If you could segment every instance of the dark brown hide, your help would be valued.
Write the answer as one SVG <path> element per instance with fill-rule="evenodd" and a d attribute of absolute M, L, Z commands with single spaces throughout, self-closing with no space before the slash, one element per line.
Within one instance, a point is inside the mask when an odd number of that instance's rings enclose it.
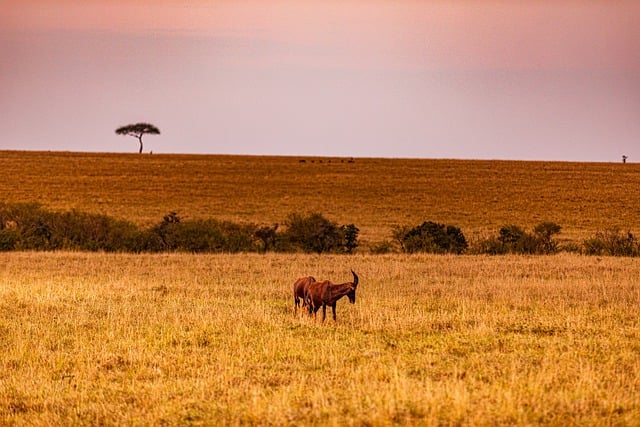
<path fill-rule="evenodd" d="M 293 287 L 294 299 L 294 315 L 300 306 L 300 300 L 302 300 L 302 308 L 306 305 L 304 298 L 305 292 L 309 284 L 316 281 L 315 277 L 309 276 L 297 279 L 294 283 Z"/>

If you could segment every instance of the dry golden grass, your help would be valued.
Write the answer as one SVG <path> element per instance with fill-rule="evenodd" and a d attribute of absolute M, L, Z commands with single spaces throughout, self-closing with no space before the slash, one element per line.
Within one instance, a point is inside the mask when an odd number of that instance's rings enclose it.
<path fill-rule="evenodd" d="M 390 255 L 323 256 L 303 255 L 144 255 L 61 253 L 0 253 L 0 425 L 387 425 L 391 424 L 456 425 L 640 425 L 640 325 L 636 308 L 640 305 L 640 261 L 636 259 L 583 257 L 569 254 L 545 257 L 424 256 Z M 562 237 L 578 242 L 600 229 L 616 226 L 633 229 L 640 218 L 640 165 L 434 160 L 334 159 L 266 157 L 0 152 L 0 192 L 4 202 L 38 202 L 50 210 L 72 209 L 115 216 L 147 227 L 172 210 L 187 218 L 214 218 L 265 224 L 283 221 L 289 213 L 316 211 L 340 223 L 358 224 L 363 244 L 389 239 L 392 225 L 416 225 L 427 219 L 457 225 L 469 236 L 482 235 L 510 222 L 527 228 L 547 219 L 563 225 Z M 309 274 L 338 281 L 350 280 L 350 267 L 362 277 L 355 306 L 339 301 L 337 325 L 292 316 L 291 284 L 297 277 Z"/>
<path fill-rule="evenodd" d="M 640 261 L 636 259 L 584 257 L 566 254 L 547 257 L 426 256 L 198 255 L 122 255 L 65 253 L 0 253 L 0 424 L 5 425 L 380 425 L 398 424 L 491 425 L 501 424 L 588 425 L 638 425 L 640 421 L 640 326 L 637 309 L 640 304 Z M 350 279 L 349 268 L 355 268 L 361 279 L 356 305 L 338 302 L 338 322 L 321 323 L 292 316 L 291 284 L 298 276 L 310 274 L 339 281 Z"/>
<path fill-rule="evenodd" d="M 4 202 L 39 202 L 48 209 L 59 210 L 75 209 L 118 217 L 146 226 L 159 222 L 166 213 L 174 211 L 187 218 L 213 218 L 262 224 L 281 222 L 292 212 L 318 212 L 341 224 L 355 223 L 360 228 L 362 244 L 390 239 L 392 225 L 417 225 L 427 220 L 457 225 L 470 237 L 488 233 L 495 234 L 501 225 L 514 224 L 529 228 L 543 221 L 553 221 L 564 227 L 560 238 L 579 243 L 599 230 L 615 226 L 633 230 L 640 221 L 640 164 L 434 160 L 383 159 L 356 159 L 355 163 L 348 163 L 346 159 L 321 159 L 281 157 L 108 154 L 0 151 L 0 191 Z"/>

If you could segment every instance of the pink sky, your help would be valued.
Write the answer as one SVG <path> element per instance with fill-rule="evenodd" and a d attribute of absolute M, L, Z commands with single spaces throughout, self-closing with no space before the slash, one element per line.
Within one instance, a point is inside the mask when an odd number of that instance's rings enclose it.
<path fill-rule="evenodd" d="M 146 137 L 147 150 L 171 152 L 407 157 L 481 158 L 618 161 L 623 153 L 640 162 L 640 1 L 583 1 L 359 0 L 217 0 L 117 0 L 60 1 L 28 0 L 10 3 L 0 8 L 0 109 L 0 149 L 25 149 L 103 151 L 136 151 L 136 142 L 114 134 L 115 127 L 135 121 L 149 121 L 159 126 L 163 135 Z"/>

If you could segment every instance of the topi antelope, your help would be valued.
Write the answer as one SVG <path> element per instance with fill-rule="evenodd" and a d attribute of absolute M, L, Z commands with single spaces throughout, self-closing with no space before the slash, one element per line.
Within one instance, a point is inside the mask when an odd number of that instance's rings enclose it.
<path fill-rule="evenodd" d="M 328 280 L 321 282 L 313 282 L 309 283 L 304 295 L 304 302 L 308 307 L 308 311 L 309 315 L 316 314 L 318 310 L 322 307 L 323 311 L 322 322 L 324 322 L 326 315 L 326 307 L 331 305 L 333 316 L 333 320 L 336 321 L 336 304 L 338 300 L 346 295 L 350 303 L 354 304 L 356 300 L 356 291 L 358 283 L 358 275 L 351 269 L 354 278 L 353 282 L 335 284 Z"/>

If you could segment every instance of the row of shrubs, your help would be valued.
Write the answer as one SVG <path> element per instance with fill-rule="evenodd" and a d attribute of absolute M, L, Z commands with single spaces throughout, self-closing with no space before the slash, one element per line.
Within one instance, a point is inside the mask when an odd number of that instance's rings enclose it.
<path fill-rule="evenodd" d="M 585 240 L 582 245 L 568 244 L 562 247 L 555 237 L 561 232 L 561 226 L 552 222 L 542 222 L 537 225 L 529 232 L 516 225 L 508 225 L 500 227 L 497 235 L 478 239 L 471 247 L 467 242 L 466 238 L 460 229 L 454 226 L 430 222 L 426 222 L 416 227 L 395 227 L 393 231 L 393 238 L 403 252 L 453 253 L 458 254 L 464 253 L 498 255 L 511 254 L 547 255 L 557 253 L 561 251 L 581 253 L 587 255 L 616 256 L 626 256 L 633 257 L 640 256 L 640 241 L 630 231 L 624 232 L 617 228 L 596 232 L 595 235 Z M 391 251 L 392 245 L 385 243 L 373 251 L 381 253 Z"/>
<path fill-rule="evenodd" d="M 122 252 L 181 252 L 204 253 L 269 252 L 354 253 L 358 247 L 359 230 L 354 224 L 340 225 L 317 213 L 288 215 L 282 226 L 261 226 L 208 219 L 183 220 L 175 211 L 164 216 L 160 222 L 148 228 L 141 228 L 132 223 L 107 216 L 76 211 L 64 212 L 47 211 L 37 204 L 0 204 L 0 251 L 23 250 L 68 250 Z M 529 232 L 516 225 L 508 225 L 500 228 L 497 235 L 483 238 L 470 245 L 461 229 L 455 226 L 426 221 L 418 226 L 395 226 L 391 234 L 392 240 L 372 245 L 368 251 L 375 253 L 402 252 L 406 253 L 471 254 L 552 254 L 563 250 L 583 253 L 589 255 L 640 256 L 640 244 L 634 234 L 616 229 L 600 231 L 580 245 L 561 246 L 556 239 L 562 227 L 552 222 L 541 222 Z"/>
<path fill-rule="evenodd" d="M 306 215 L 292 214 L 286 219 L 283 230 L 277 226 L 259 226 L 208 219 L 184 220 L 174 212 L 168 214 L 158 223 L 150 228 L 142 229 L 129 222 L 102 215 L 72 211 L 63 213 L 47 211 L 37 204 L 0 205 L 0 251 L 23 250 L 68 250 L 122 252 L 158 252 L 177 251 L 199 253 L 234 252 L 260 252 L 273 251 L 284 252 L 351 253 L 357 248 L 359 229 L 352 224 L 339 225 L 316 213 Z"/>

